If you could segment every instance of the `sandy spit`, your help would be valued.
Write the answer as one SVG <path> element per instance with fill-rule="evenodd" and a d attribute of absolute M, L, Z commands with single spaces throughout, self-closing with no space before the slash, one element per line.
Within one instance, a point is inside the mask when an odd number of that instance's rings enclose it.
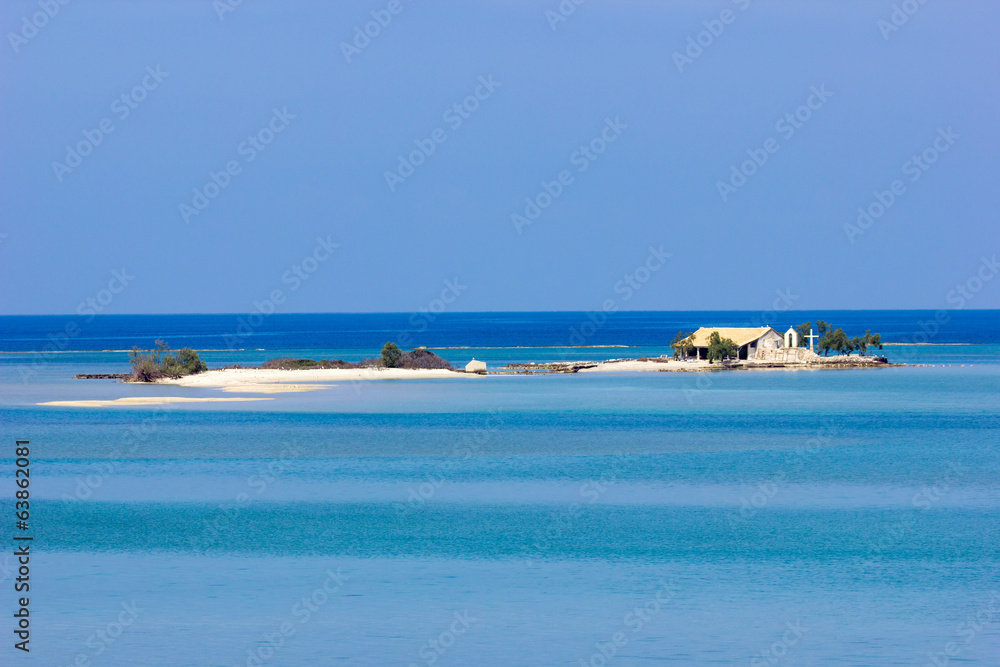
<path fill-rule="evenodd" d="M 290 370 L 268 369 L 225 369 L 209 371 L 175 379 L 160 380 L 159 384 L 171 384 L 190 387 L 220 388 L 226 391 L 236 391 L 271 392 L 264 387 L 281 385 L 285 386 L 298 385 L 298 391 L 306 391 L 322 387 L 316 385 L 308 386 L 301 383 L 344 382 L 355 381 L 448 378 L 475 378 L 481 376 L 474 374 L 468 374 L 445 370 L 375 369 L 310 369 Z M 275 388 L 274 391 L 289 391 L 291 390 Z"/>
<path fill-rule="evenodd" d="M 157 405 L 175 403 L 222 402 L 247 401 L 274 400 L 266 397 L 206 397 L 202 398 L 165 396 L 163 397 L 127 397 L 110 400 L 86 400 L 64 401 L 53 401 L 38 403 L 38 405 L 67 407 L 123 407 Z"/>

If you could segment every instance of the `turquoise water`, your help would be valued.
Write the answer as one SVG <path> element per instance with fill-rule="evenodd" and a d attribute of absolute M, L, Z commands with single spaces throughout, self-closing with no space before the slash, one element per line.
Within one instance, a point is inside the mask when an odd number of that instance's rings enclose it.
<path fill-rule="evenodd" d="M 21 372 L 31 353 L 10 354 L 0 370 L 4 442 L 30 437 L 33 450 L 32 654 L 22 657 L 8 637 L 0 651 L 2 664 L 70 665 L 81 656 L 95 665 L 566 664 L 924 665 L 949 649 L 954 664 L 996 665 L 1000 647 L 1000 375 L 997 343 L 984 334 L 976 345 L 912 346 L 913 362 L 935 366 L 842 371 L 691 374 L 634 373 L 349 383 L 261 402 L 112 409 L 56 408 L 35 405 L 40 401 L 135 395 L 219 395 L 211 390 L 139 387 L 111 382 L 70 380 L 72 373 L 122 363 L 122 353 L 75 351 L 51 356 L 26 380 Z M 4 614 L 13 613 L 13 555 L 0 556 Z M 3 484 L 2 516 L 12 517 L 11 483 Z M 363 355 L 367 350 L 334 341 L 328 349 Z M 13 458 L 7 449 L 0 477 L 13 478 Z M 13 521 L 4 521 L 0 533 L 9 545 Z M 541 359 L 545 349 L 516 353 Z"/>

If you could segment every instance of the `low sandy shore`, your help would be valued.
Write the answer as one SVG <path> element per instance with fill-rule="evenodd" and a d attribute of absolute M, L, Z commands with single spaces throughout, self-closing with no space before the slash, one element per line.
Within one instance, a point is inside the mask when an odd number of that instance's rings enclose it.
<path fill-rule="evenodd" d="M 301 383 L 330 383 L 355 381 L 448 378 L 473 378 L 481 376 L 445 370 L 376 369 L 312 369 L 290 370 L 266 369 L 225 369 L 209 371 L 175 379 L 160 380 L 158 384 L 172 384 L 189 387 L 218 388 L 224 391 L 256 393 L 268 393 L 306 391 L 323 388 L 329 385 Z"/>
<path fill-rule="evenodd" d="M 673 360 L 650 361 L 630 360 L 610 361 L 601 362 L 591 368 L 583 369 L 579 372 L 611 372 L 676 371 L 697 370 L 713 368 L 717 368 L 718 364 L 710 365 L 708 361 L 695 361 L 685 362 Z"/>
<path fill-rule="evenodd" d="M 444 370 L 380 369 L 312 369 L 288 370 L 247 368 L 215 370 L 176 379 L 161 380 L 160 383 L 190 387 L 213 388 L 228 392 L 253 393 L 267 393 L 304 392 L 328 387 L 340 382 L 383 380 L 460 378 L 479 378 L 483 375 Z M 737 369 L 810 369 L 844 367 L 864 364 L 844 358 L 827 358 L 815 363 L 742 362 L 734 365 L 716 363 L 710 364 L 707 360 L 695 361 L 684 361 L 662 358 L 641 360 L 627 359 L 593 362 L 578 361 L 542 364 L 518 364 L 490 369 L 490 374 L 511 375 L 532 375 L 536 373 L 565 372 L 695 372 Z"/>
<path fill-rule="evenodd" d="M 887 363 L 871 358 L 836 356 L 838 357 L 818 357 L 807 362 L 791 361 L 763 361 L 759 360 L 709 363 L 707 360 L 683 361 L 665 358 L 651 359 L 632 359 L 610 360 L 601 362 L 583 361 L 530 364 L 513 364 L 500 369 L 511 374 L 617 372 L 695 372 L 741 370 L 804 370 L 887 367 L 899 365 Z"/>
<path fill-rule="evenodd" d="M 37 405 L 68 407 L 121 407 L 158 405 L 176 403 L 225 402 L 273 400 L 265 397 L 183 397 L 165 396 L 163 397 L 125 397 L 117 399 L 97 400 L 52 401 L 39 403 Z"/>
<path fill-rule="evenodd" d="M 313 369 L 295 370 L 233 368 L 208 371 L 180 378 L 160 380 L 157 384 L 220 390 L 229 393 L 260 394 L 276 394 L 306 392 L 332 387 L 337 383 L 378 380 L 478 378 L 484 375 L 444 370 L 380 369 Z M 707 361 L 680 361 L 666 358 L 652 359 L 625 359 L 602 361 L 578 361 L 535 364 L 515 364 L 491 369 L 491 374 L 511 376 L 555 373 L 672 372 L 694 372 L 743 370 L 812 370 L 826 368 L 888 367 L 896 365 L 838 357 L 802 363 L 766 362 L 741 362 L 734 364 L 711 364 Z M 269 397 L 128 397 L 110 400 L 49 401 L 37 405 L 73 407 L 114 407 L 143 406 L 176 403 L 273 400 Z"/>

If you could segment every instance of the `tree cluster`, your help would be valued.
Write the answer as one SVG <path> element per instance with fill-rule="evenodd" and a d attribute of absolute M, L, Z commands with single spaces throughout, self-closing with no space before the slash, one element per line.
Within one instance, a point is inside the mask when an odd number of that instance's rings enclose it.
<path fill-rule="evenodd" d="M 686 358 L 694 353 L 693 332 L 686 334 L 679 330 L 670 345 L 673 350 L 674 359 Z"/>
<path fill-rule="evenodd" d="M 738 357 L 738 348 L 733 340 L 726 338 L 722 338 L 718 331 L 713 331 L 710 335 L 707 357 L 710 362 Z M 693 332 L 686 334 L 679 330 L 670 345 L 674 352 L 674 359 L 690 357 L 695 351 Z"/>
<path fill-rule="evenodd" d="M 452 369 L 451 364 L 432 352 L 423 348 L 419 348 L 403 353 L 395 342 L 387 342 L 383 347 L 381 353 L 382 366 L 389 368 L 420 369 Z"/>
<path fill-rule="evenodd" d="M 863 336 L 857 336 L 849 338 L 841 328 L 835 328 L 825 321 L 819 320 L 816 324 L 819 337 L 818 352 L 826 356 L 831 352 L 848 355 L 855 351 L 862 356 L 866 356 L 870 350 L 881 350 L 883 346 L 880 333 L 873 334 L 868 329 Z M 806 336 L 810 333 L 812 322 L 807 322 L 795 328 L 799 335 L 799 347 L 807 347 L 807 342 Z"/>
<path fill-rule="evenodd" d="M 419 348 L 403 353 L 395 343 L 389 342 L 383 347 L 381 356 L 363 359 L 357 362 L 351 362 L 337 359 L 323 360 L 284 357 L 268 360 L 260 366 L 265 369 L 294 370 L 335 369 L 399 368 L 410 369 L 453 369 L 450 363 L 427 349 Z"/>
<path fill-rule="evenodd" d="M 737 357 L 738 353 L 738 349 L 734 341 L 728 338 L 722 338 L 718 331 L 714 331 L 710 334 L 707 355 L 709 363 L 716 360 L 723 360 Z"/>
<path fill-rule="evenodd" d="M 139 382 L 152 382 L 165 377 L 174 378 L 197 373 L 207 370 L 207 366 L 200 358 L 197 352 L 187 347 L 183 348 L 172 354 L 170 348 L 164 340 L 156 340 L 154 350 L 141 350 L 135 345 L 129 354 L 132 371 L 132 380 Z"/>

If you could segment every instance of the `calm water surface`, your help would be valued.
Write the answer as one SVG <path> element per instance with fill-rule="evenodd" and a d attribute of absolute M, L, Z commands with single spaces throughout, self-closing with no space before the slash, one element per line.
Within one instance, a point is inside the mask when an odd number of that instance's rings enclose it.
<path fill-rule="evenodd" d="M 47 334 L 64 325 L 59 318 L 1 318 L 3 442 L 30 437 L 33 451 L 32 653 L 14 652 L 9 632 L 0 651 L 2 664 L 92 665 L 566 664 L 926 665 L 950 649 L 954 664 L 996 665 L 1000 649 L 1000 316 L 982 311 L 953 314 L 960 323 L 927 345 L 886 348 L 923 367 L 841 371 L 698 374 L 653 373 L 350 383 L 262 402 L 114 409 L 51 408 L 40 401 L 137 395 L 213 395 L 213 391 L 73 381 L 73 372 L 120 371 L 128 361 L 119 350 L 166 330 L 171 344 L 218 348 L 204 355 L 211 363 L 252 362 L 283 355 L 350 358 L 370 356 L 409 316 L 291 316 L 268 323 L 275 348 L 250 352 L 209 345 L 235 316 L 98 319 L 65 349 L 41 354 Z M 478 347 L 440 353 L 457 364 L 474 354 L 491 362 L 558 359 L 560 348 L 507 349 L 512 335 L 495 333 L 496 313 L 439 321 L 422 344 Z M 573 358 L 631 357 L 663 352 L 661 340 L 707 314 L 626 314 L 592 338 L 629 348 L 573 350 Z M 566 345 L 581 314 L 519 315 L 529 346 Z M 825 318 L 910 337 L 928 313 L 841 313 Z M 13 555 L 0 556 L 4 606 L 13 612 Z M 719 313 L 712 322 L 747 325 L 757 313 Z M 12 485 L 7 482 L 0 507 L 12 516 Z M 12 479 L 12 453 L 5 450 L 0 476 Z M 3 521 L 0 532 L 10 545 L 11 521 Z"/>

